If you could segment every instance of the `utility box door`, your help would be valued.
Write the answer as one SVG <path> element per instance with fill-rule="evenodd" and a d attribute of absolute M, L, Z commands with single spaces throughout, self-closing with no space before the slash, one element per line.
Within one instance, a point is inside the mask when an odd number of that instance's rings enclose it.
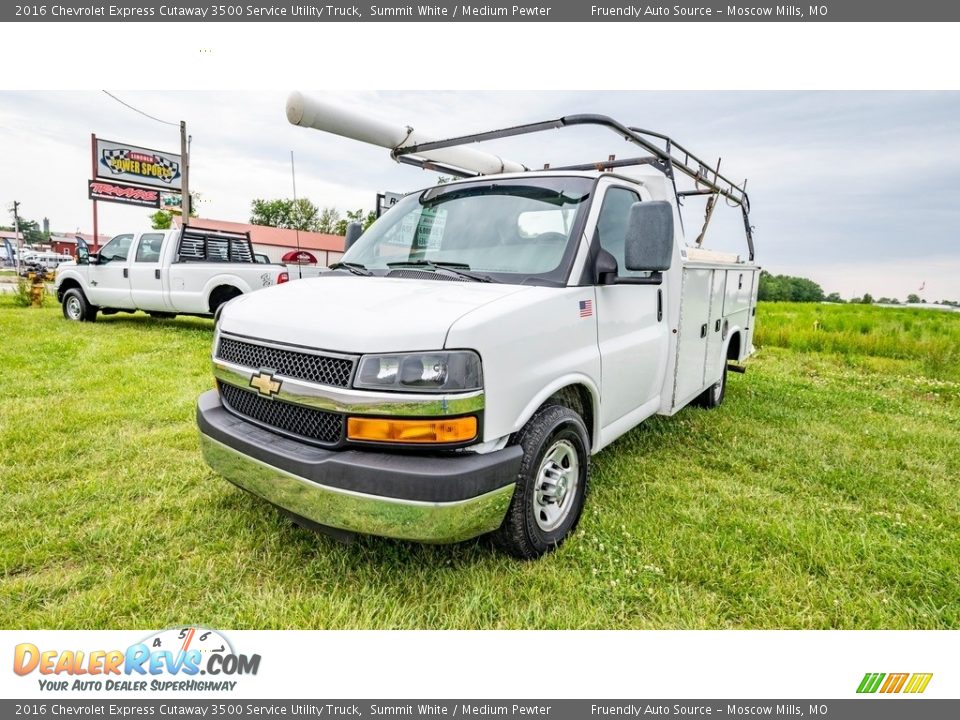
<path fill-rule="evenodd" d="M 726 300 L 730 295 L 729 287 L 732 283 L 736 289 L 736 272 L 717 269 L 713 271 L 711 291 L 705 369 L 702 385 L 711 385 L 721 378 L 724 365 L 726 361 L 725 354 L 726 334 L 724 311 Z"/>
<path fill-rule="evenodd" d="M 710 308 L 713 285 L 714 270 L 706 268 L 684 267 L 681 292 L 680 319 L 678 331 L 676 370 L 674 381 L 673 407 L 678 408 L 684 405 L 703 389 L 707 345 L 709 333 Z"/>
<path fill-rule="evenodd" d="M 742 350 L 742 356 L 745 357 L 750 354 L 753 344 L 753 339 L 756 320 L 756 310 L 758 294 L 759 278 L 759 271 L 755 268 L 751 273 L 751 286 L 747 324 L 746 338 Z"/>
<path fill-rule="evenodd" d="M 753 278 L 755 274 L 752 269 L 735 269 L 726 271 L 726 287 L 723 299 L 723 316 L 727 317 L 750 307 L 753 287 Z"/>

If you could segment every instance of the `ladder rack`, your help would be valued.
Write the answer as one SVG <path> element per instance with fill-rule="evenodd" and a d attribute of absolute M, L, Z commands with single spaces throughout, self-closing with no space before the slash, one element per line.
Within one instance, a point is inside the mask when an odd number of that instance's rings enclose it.
<path fill-rule="evenodd" d="M 719 161 L 713 167 L 668 136 L 655 132 L 622 124 L 608 116 L 597 114 L 577 114 L 540 122 L 524 124 L 501 129 L 396 147 L 390 154 L 398 162 L 460 177 L 479 177 L 481 173 L 450 164 L 433 161 L 422 156 L 431 151 L 567 127 L 590 125 L 604 127 L 646 151 L 650 155 L 618 160 L 612 158 L 599 162 L 544 168 L 559 171 L 610 170 L 621 167 L 648 165 L 661 172 L 670 179 L 679 207 L 684 197 L 702 195 L 721 196 L 741 210 L 748 247 L 750 261 L 754 261 L 754 247 L 752 229 L 749 219 L 750 202 L 746 190 L 746 181 L 738 184 L 719 172 Z M 676 180 L 677 172 L 695 182 L 695 190 L 678 190 Z"/>

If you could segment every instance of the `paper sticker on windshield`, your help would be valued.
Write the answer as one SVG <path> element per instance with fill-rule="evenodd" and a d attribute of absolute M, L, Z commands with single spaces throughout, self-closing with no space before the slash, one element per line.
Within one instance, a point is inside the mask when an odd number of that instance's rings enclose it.
<path fill-rule="evenodd" d="M 417 225 L 415 245 L 417 249 L 436 250 L 440 249 L 447 214 L 447 210 L 443 208 L 424 208 Z"/>

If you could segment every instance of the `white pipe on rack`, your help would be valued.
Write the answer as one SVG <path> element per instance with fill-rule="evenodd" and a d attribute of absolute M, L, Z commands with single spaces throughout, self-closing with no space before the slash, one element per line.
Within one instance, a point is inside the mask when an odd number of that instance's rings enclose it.
<path fill-rule="evenodd" d="M 399 125 L 372 118 L 318 99 L 306 97 L 301 92 L 292 92 L 286 102 L 286 118 L 291 124 L 323 131 L 393 150 L 399 147 L 430 142 L 436 139 L 405 125 Z M 493 154 L 465 146 L 457 146 L 420 153 L 418 157 L 484 174 L 492 174 L 508 172 L 521 172 L 527 169 L 522 164 L 501 158 Z"/>

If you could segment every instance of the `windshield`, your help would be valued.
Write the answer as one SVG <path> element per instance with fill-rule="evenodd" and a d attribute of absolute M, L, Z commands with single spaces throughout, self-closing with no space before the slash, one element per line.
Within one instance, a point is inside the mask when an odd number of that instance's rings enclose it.
<path fill-rule="evenodd" d="M 360 264 L 371 270 L 396 270 L 405 264 L 436 265 L 450 264 L 506 282 L 524 282 L 532 278 L 562 283 L 577 245 L 570 240 L 580 213 L 586 206 L 594 181 L 581 177 L 540 177 L 481 181 L 438 186 L 405 197 L 369 228 L 343 258 L 344 262 Z"/>

